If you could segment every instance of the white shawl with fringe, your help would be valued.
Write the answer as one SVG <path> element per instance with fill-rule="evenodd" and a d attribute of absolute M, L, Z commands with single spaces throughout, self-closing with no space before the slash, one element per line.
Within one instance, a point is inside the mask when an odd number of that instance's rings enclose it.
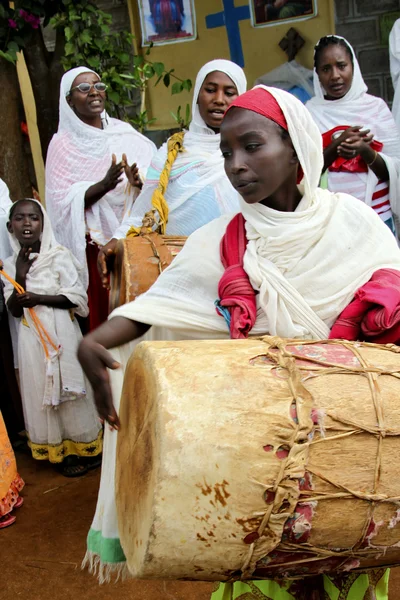
<path fill-rule="evenodd" d="M 47 360 L 38 332 L 28 309 L 24 308 L 24 317 L 41 350 L 36 369 L 42 368 L 46 379 L 43 405 L 56 407 L 62 402 L 86 396 L 86 386 L 83 373 L 76 356 L 80 336 L 79 327 L 71 319 L 71 311 L 64 309 L 58 309 L 43 305 L 38 305 L 34 309 L 41 322 L 48 333 L 57 350 L 47 344 L 49 356 Z M 40 252 L 30 254 L 37 257 L 26 276 L 26 291 L 48 295 L 63 295 L 75 305 L 73 313 L 84 317 L 88 314 L 87 297 L 82 278 L 82 269 L 69 250 L 63 247 L 55 240 L 47 214 L 39 203 L 30 199 L 30 201 L 39 205 L 43 214 L 43 228 Z M 4 263 L 5 270 L 15 280 L 15 267 L 20 245 L 13 234 L 9 234 L 13 253 Z M 6 301 L 12 295 L 14 288 L 8 280 L 4 280 Z M 20 365 L 22 377 L 29 379 L 29 365 Z"/>

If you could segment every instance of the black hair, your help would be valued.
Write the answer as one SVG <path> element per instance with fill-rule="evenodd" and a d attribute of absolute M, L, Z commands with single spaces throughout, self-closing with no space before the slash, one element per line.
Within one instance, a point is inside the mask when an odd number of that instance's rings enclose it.
<path fill-rule="evenodd" d="M 24 198 L 15 201 L 10 209 L 9 214 L 9 220 L 11 220 L 14 212 L 17 205 L 23 202 L 31 202 L 36 205 L 38 204 L 31 198 Z M 40 209 L 42 217 L 43 219 L 43 213 L 41 209 L 40 207 Z"/>
<path fill-rule="evenodd" d="M 343 47 L 346 51 L 354 68 L 353 54 L 350 47 L 344 39 L 337 37 L 333 35 L 329 35 L 321 38 L 318 43 L 315 47 L 314 58 L 314 68 L 318 70 L 318 65 L 320 57 L 324 49 L 325 49 L 331 45 L 337 45 Z"/>

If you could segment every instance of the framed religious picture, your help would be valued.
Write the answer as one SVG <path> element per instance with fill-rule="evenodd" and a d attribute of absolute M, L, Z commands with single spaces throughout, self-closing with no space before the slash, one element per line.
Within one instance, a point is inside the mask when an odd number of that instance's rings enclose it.
<path fill-rule="evenodd" d="M 142 35 L 142 45 L 147 46 L 151 44 L 160 45 L 194 40 L 197 36 L 194 4 L 194 0 L 138 0 L 140 15 Z"/>
<path fill-rule="evenodd" d="M 253 27 L 262 27 L 283 24 L 311 18 L 317 15 L 317 0 L 249 0 L 250 4 L 252 23 Z"/>

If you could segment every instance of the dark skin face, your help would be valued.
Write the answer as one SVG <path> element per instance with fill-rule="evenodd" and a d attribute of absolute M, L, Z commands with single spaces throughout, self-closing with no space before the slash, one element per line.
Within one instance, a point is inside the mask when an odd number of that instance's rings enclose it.
<path fill-rule="evenodd" d="M 216 71 L 209 74 L 204 81 L 199 92 L 198 101 L 199 111 L 201 116 L 207 125 L 218 134 L 223 118 L 225 112 L 232 102 L 239 95 L 236 87 L 232 80 L 224 73 Z"/>
<path fill-rule="evenodd" d="M 14 234 L 21 246 L 21 247 L 30 248 L 32 252 L 39 252 L 40 248 L 40 238 L 43 228 L 43 216 L 39 206 L 32 202 L 26 201 L 20 201 L 15 207 L 10 220 L 7 224 L 8 231 Z"/>
<path fill-rule="evenodd" d="M 221 127 L 221 149 L 225 162 L 225 171 L 233 186 L 248 204 L 261 203 L 276 210 L 287 212 L 294 211 L 301 199 L 301 195 L 297 188 L 297 181 L 298 160 L 289 137 L 283 139 L 281 129 L 276 123 L 253 111 L 235 107 L 228 112 Z"/>
<path fill-rule="evenodd" d="M 332 44 L 323 50 L 319 57 L 317 71 L 320 82 L 326 93 L 325 99 L 330 100 L 336 100 L 345 96 L 350 89 L 353 77 L 353 67 L 349 53 L 344 47 L 336 44 Z"/>
<path fill-rule="evenodd" d="M 101 120 L 101 114 L 105 108 L 106 92 L 99 92 L 92 87 L 89 93 L 83 93 L 76 89 L 67 97 L 67 101 L 70 106 L 75 112 L 78 117 L 85 123 L 92 126 L 100 128 L 102 127 Z M 87 72 L 89 73 L 83 73 L 77 76 L 71 85 L 71 89 L 83 82 L 93 84 L 100 81 L 99 77 L 93 73 Z"/>

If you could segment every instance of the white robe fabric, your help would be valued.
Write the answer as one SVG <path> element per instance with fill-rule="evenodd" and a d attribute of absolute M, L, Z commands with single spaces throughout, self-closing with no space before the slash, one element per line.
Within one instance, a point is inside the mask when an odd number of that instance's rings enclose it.
<path fill-rule="evenodd" d="M 9 191 L 7 186 L 5 182 L 0 178 L 0 260 L 4 260 L 6 258 L 11 255 L 11 247 L 9 238 L 6 226 L 8 219 L 8 215 L 12 202 L 9 195 Z"/>
<path fill-rule="evenodd" d="M 81 265 L 86 266 L 85 250 L 86 246 L 85 234 L 89 234 L 92 240 L 98 245 L 104 245 L 115 235 L 123 220 L 129 216 L 133 203 L 133 196 L 129 189 L 127 178 L 124 173 L 120 184 L 85 211 L 84 199 L 87 189 L 104 178 L 111 165 L 112 153 L 116 154 L 118 163 L 122 158 L 122 154 L 126 153 L 129 165 L 136 162 L 143 178 L 157 147 L 148 139 L 128 124 L 103 113 L 103 129 L 98 129 L 82 122 L 69 105 L 66 98 L 74 80 L 79 74 L 93 71 L 86 67 L 79 67 L 66 72 L 62 79 L 60 89 L 59 127 L 49 146 L 46 164 L 46 205 L 56 238 L 61 244 L 70 249 Z M 84 280 L 87 286 L 87 269 Z"/>
<path fill-rule="evenodd" d="M 187 236 L 200 227 L 223 214 L 239 210 L 239 196 L 230 183 L 225 174 L 223 160 L 220 148 L 220 135 L 209 128 L 201 117 L 197 101 L 202 84 L 209 74 L 216 71 L 223 72 L 232 80 L 240 95 L 246 91 L 246 79 L 243 71 L 240 67 L 228 60 L 218 59 L 210 62 L 203 66 L 197 75 L 194 91 L 192 106 L 193 119 L 184 137 L 184 151 L 178 154 L 172 168 L 165 197 L 169 207 L 169 216 L 166 230 L 167 234 Z M 167 158 L 167 141 L 155 155 L 147 172 L 146 182 L 129 216 L 118 230 L 118 237 L 125 237 L 130 225 L 137 227 L 141 225 L 144 214 L 152 208 L 151 200 Z"/>
<path fill-rule="evenodd" d="M 336 100 L 326 100 L 324 91 L 314 68 L 314 82 L 315 96 L 305 104 L 323 134 L 337 126 L 361 126 L 370 129 L 375 139 L 383 144 L 383 150 L 379 153 L 385 161 L 389 172 L 389 191 L 391 210 L 396 217 L 400 216 L 400 137 L 392 115 L 386 103 L 380 98 L 368 94 L 354 50 L 348 42 L 344 40 L 352 52 L 354 68 L 353 78 L 351 88 L 343 98 Z M 377 190 L 378 179 L 370 168 L 367 173 L 352 173 L 328 171 L 328 190 L 335 192 L 340 192 L 344 191 L 364 201 L 367 205 L 371 206 L 373 193 Z"/>
<path fill-rule="evenodd" d="M 311 116 L 302 103 L 287 92 L 273 88 L 265 88 L 275 97 L 284 112 L 291 139 L 304 172 L 304 177 L 300 189 L 304 197 L 295 212 L 279 212 L 260 204 L 248 205 L 241 199 L 241 210 L 246 220 L 247 248 L 244 258 L 244 267 L 254 288 L 259 291 L 257 319 L 251 335 L 272 334 L 287 337 L 322 339 L 328 337 L 330 327 L 359 287 L 369 280 L 374 271 L 383 267 L 400 269 L 400 252 L 392 234 L 372 209 L 348 195 L 331 193 L 318 187 L 323 161 L 321 135 Z M 180 253 L 149 290 L 134 301 L 113 311 L 109 318 L 123 317 L 154 325 L 147 334 L 156 339 L 161 328 L 169 328 L 171 339 L 206 339 L 229 338 L 229 332 L 224 319 L 216 313 L 214 304 L 218 297 L 218 284 L 224 270 L 220 260 L 220 242 L 233 215 L 224 215 L 193 233 Z M 99 566 L 100 581 L 109 579 L 112 571 L 127 572 L 119 549 L 120 562 L 106 564 L 101 555 L 101 546 L 89 543 L 102 528 L 102 542 L 119 544 L 116 512 L 114 502 L 114 479 L 116 432 L 107 431 L 101 483 L 96 515 L 89 534 L 87 559 L 93 568 Z M 123 372 L 111 372 L 114 402 L 118 412 Z M 134 343 L 111 351 L 124 368 Z"/>
<path fill-rule="evenodd" d="M 87 383 L 76 356 L 78 344 L 82 337 L 79 326 L 73 315 L 86 316 L 88 312 L 87 297 L 82 278 L 82 269 L 69 250 L 60 245 L 55 239 L 46 213 L 38 202 L 30 200 L 40 206 L 43 216 L 43 228 L 40 253 L 30 255 L 37 257 L 26 276 L 26 291 L 48 295 L 63 295 L 76 306 L 72 310 L 58 309 L 43 305 L 36 306 L 34 310 L 58 351 L 48 345 L 49 358 L 47 359 L 37 330 L 28 309 L 24 308 L 24 318 L 19 319 L 18 345 L 21 391 L 26 424 L 30 441 L 40 445 L 59 445 L 65 440 L 72 440 L 78 443 L 89 443 L 96 440 L 101 429 L 94 406 L 91 388 Z M 20 248 L 19 242 L 13 234 L 9 234 L 13 253 L 4 263 L 5 270 L 14 280 L 16 271 L 15 265 Z M 14 290 L 12 284 L 5 279 L 5 297 L 7 302 Z"/>
<path fill-rule="evenodd" d="M 394 91 L 394 95 L 392 107 L 392 113 L 398 129 L 400 132 L 400 19 L 397 19 L 393 26 L 389 36 L 389 47 L 390 69 Z"/>

